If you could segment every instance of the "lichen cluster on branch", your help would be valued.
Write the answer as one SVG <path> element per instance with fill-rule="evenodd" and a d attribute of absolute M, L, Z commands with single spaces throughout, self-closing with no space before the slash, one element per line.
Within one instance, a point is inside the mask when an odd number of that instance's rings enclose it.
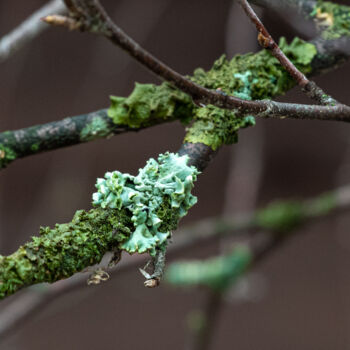
<path fill-rule="evenodd" d="M 135 227 L 134 233 L 120 245 L 120 249 L 125 250 L 130 253 L 138 252 L 143 253 L 147 251 L 154 256 L 157 248 L 165 244 L 170 235 L 170 230 L 164 230 L 164 223 L 175 220 L 163 217 L 167 212 L 161 209 L 166 201 L 170 208 L 171 215 L 176 217 L 175 222 L 185 215 L 189 209 L 198 201 L 191 193 L 193 184 L 199 173 L 195 167 L 187 165 L 188 157 L 169 153 L 158 156 L 158 161 L 150 158 L 144 168 L 140 169 L 139 174 L 135 176 L 117 171 L 106 173 L 104 178 L 98 179 L 96 186 L 98 190 L 93 196 L 93 204 L 105 208 L 120 209 L 125 208 L 132 213 L 131 219 Z"/>
<path fill-rule="evenodd" d="M 0 299 L 5 297 L 26 286 L 44 282 L 52 282 L 69 277 L 85 268 L 100 262 L 103 256 L 107 251 L 118 250 L 124 250 L 130 253 L 150 253 L 153 257 L 158 249 L 164 249 L 171 230 L 177 227 L 178 222 L 198 200 L 191 193 L 193 184 L 199 173 L 195 167 L 187 165 L 188 157 L 170 153 L 158 156 L 158 161 L 151 158 L 137 176 L 115 172 L 106 173 L 105 179 L 98 179 L 97 185 L 98 191 L 94 195 L 94 205 L 98 207 L 87 212 L 82 210 L 77 211 L 72 221 L 66 224 L 58 224 L 53 228 L 46 227 L 40 229 L 40 235 L 22 246 L 14 253 L 8 256 L 0 256 Z"/>
<path fill-rule="evenodd" d="M 165 120 L 179 119 L 185 124 L 193 121 L 192 125 L 188 127 L 185 142 L 195 143 L 199 142 L 211 147 L 215 150 L 223 144 L 231 144 L 237 142 L 238 133 L 239 129 L 254 125 L 254 118 L 250 116 L 239 117 L 232 111 L 221 109 L 211 105 L 203 106 L 196 106 L 187 95 L 173 88 L 168 83 L 164 83 L 159 86 L 148 84 L 136 84 L 134 90 L 128 98 L 111 97 L 111 106 L 109 110 L 109 115 L 115 124 L 126 125 L 132 128 L 143 126 L 156 119 Z M 230 62 L 223 56 L 217 60 L 208 72 L 200 68 L 195 71 L 193 76 L 189 78 L 200 85 L 210 89 L 219 90 L 224 93 L 247 99 L 268 99 L 274 96 L 282 94 L 289 90 L 295 83 L 288 73 L 268 51 L 264 50 L 257 53 L 250 53 L 243 55 L 236 55 Z M 281 48 L 297 67 L 305 74 L 312 72 L 312 61 L 317 53 L 315 45 L 306 42 L 296 37 L 289 45 L 284 38 L 280 41 Z"/>

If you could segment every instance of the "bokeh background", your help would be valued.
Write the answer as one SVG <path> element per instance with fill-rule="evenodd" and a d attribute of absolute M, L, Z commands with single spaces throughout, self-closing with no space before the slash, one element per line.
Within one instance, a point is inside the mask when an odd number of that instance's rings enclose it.
<path fill-rule="evenodd" d="M 349 221 L 347 213 L 323 219 L 302 228 L 298 234 L 250 273 L 227 297 L 215 328 L 212 349 L 268 350 L 293 349 L 350 349 L 350 252 Z M 232 215 L 238 211 L 252 210 L 278 198 L 304 198 L 346 183 L 350 174 L 350 145 L 348 140 L 349 126 L 341 123 L 301 121 L 258 120 L 256 127 L 241 131 L 238 145 L 223 148 L 199 180 L 194 190 L 200 201 L 183 221 L 183 225 L 209 216 Z M 154 290 L 143 288 L 143 278 L 135 267 L 113 275 L 109 281 L 96 287 L 84 287 L 61 297 L 37 311 L 6 340 L 0 340 L 1 350 L 78 349 L 183 349 L 188 339 L 186 316 L 190 311 L 201 307 L 207 298 L 204 290 L 178 290 L 164 284 Z M 108 107 L 110 94 L 124 96 L 130 93 L 135 82 L 158 82 L 156 78 L 103 38 L 51 28 L 0 66 L 0 130 L 16 129 Z M 17 161 L 0 173 L 0 254 L 9 254 L 38 231 L 39 226 L 69 221 L 76 209 L 89 209 L 96 178 L 111 170 L 135 173 L 148 159 L 166 151 L 176 151 L 182 141 L 184 129 L 178 122 L 52 152 Z M 104 0 L 104 4 L 121 27 L 154 54 L 183 74 L 189 74 L 197 67 L 209 68 L 215 59 L 225 52 L 230 58 L 233 54 L 257 50 L 255 29 L 250 25 L 240 9 L 230 0 L 213 1 L 209 0 Z M 5 34 L 46 2 L 37 0 L 9 1 L 0 0 L 0 35 Z M 309 39 L 314 29 L 290 13 L 281 17 L 265 11 L 261 13 L 273 35 L 291 38 L 297 34 Z M 348 79 L 350 68 L 349 64 L 315 80 L 340 101 L 350 103 Z M 210 242 L 170 256 L 170 260 L 205 257 L 220 253 L 220 242 Z M 297 88 L 279 100 L 298 102 L 308 101 Z M 0 315 L 15 298 L 0 303 Z"/>

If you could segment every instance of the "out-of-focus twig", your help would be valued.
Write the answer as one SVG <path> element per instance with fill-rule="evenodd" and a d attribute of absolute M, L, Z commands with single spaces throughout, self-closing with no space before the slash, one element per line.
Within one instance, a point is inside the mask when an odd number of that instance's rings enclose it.
<path fill-rule="evenodd" d="M 6 35 L 0 39 L 0 62 L 4 61 L 21 48 L 30 41 L 40 34 L 45 30 L 49 28 L 49 26 L 42 22 L 40 19 L 54 12 L 55 13 L 62 14 L 66 12 L 66 8 L 62 0 L 52 0 L 45 5 L 34 13 L 23 22 L 16 28 Z"/>

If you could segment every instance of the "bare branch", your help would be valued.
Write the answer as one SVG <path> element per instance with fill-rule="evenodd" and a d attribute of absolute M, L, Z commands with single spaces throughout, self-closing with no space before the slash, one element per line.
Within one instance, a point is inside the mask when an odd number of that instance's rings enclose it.
<path fill-rule="evenodd" d="M 3 37 L 0 41 L 0 62 L 4 61 L 21 48 L 30 41 L 41 33 L 49 27 L 41 21 L 41 18 L 53 13 L 61 14 L 65 12 L 66 10 L 65 6 L 62 0 L 52 0 L 37 11 L 29 17 L 21 24 L 11 32 Z"/>

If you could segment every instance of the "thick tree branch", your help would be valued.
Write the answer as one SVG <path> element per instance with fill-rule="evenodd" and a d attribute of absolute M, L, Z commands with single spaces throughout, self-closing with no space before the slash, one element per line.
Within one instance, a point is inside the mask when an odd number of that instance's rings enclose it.
<path fill-rule="evenodd" d="M 0 39 L 0 62 L 4 61 L 17 51 L 34 38 L 40 34 L 49 27 L 41 21 L 41 18 L 45 17 L 51 13 L 62 14 L 66 12 L 66 8 L 62 0 L 52 0 L 30 16 L 22 23 L 16 28 L 12 31 Z"/>

